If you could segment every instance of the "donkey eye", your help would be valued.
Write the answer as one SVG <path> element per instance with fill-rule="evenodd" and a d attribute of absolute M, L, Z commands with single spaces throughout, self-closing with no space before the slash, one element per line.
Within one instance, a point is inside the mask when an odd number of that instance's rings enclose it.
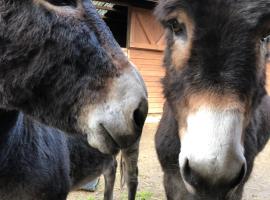
<path fill-rule="evenodd" d="M 77 7 L 77 1 L 75 0 L 45 0 L 51 4 L 55 5 L 56 6 L 66 6 Z"/>
<path fill-rule="evenodd" d="M 269 41 L 270 39 L 270 33 L 266 34 L 265 34 L 261 40 L 264 41 Z"/>
<path fill-rule="evenodd" d="M 182 23 L 178 23 L 180 22 L 176 19 L 172 19 L 168 21 L 168 25 L 171 30 L 177 35 L 180 35 L 185 33 L 186 31 L 185 25 Z"/>

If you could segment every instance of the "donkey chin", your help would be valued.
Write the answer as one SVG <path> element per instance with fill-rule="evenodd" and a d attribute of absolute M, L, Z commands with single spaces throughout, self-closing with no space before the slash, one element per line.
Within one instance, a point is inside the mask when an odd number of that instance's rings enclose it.
<path fill-rule="evenodd" d="M 243 130 L 243 125 L 244 115 L 237 110 L 216 110 L 212 108 L 201 108 L 187 117 L 186 129 L 180 130 L 181 146 L 181 150 L 179 156 L 180 171 L 187 190 L 193 194 L 209 194 L 214 190 L 215 192 L 219 191 L 224 194 L 227 194 L 231 191 L 237 189 L 237 187 L 243 180 L 247 170 L 242 138 Z"/>
<path fill-rule="evenodd" d="M 83 127 L 83 132 L 87 133 L 87 138 L 90 145 L 102 152 L 108 154 L 116 154 L 121 149 L 126 149 L 136 143 L 140 138 L 142 130 L 148 111 L 147 91 L 143 81 L 137 70 L 134 67 L 130 69 L 129 73 L 124 73 L 112 82 L 111 89 L 108 94 L 107 99 L 103 102 L 99 102 L 99 105 L 94 105 L 87 107 L 85 113 L 80 121 L 82 122 L 81 127 Z"/>

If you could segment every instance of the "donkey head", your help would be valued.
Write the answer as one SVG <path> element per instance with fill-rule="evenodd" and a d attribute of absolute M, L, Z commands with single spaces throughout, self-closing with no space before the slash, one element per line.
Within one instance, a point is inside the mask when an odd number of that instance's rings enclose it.
<path fill-rule="evenodd" d="M 244 132 L 250 122 L 251 117 L 260 101 L 262 96 L 266 94 L 264 87 L 265 83 L 266 38 L 270 33 L 270 2 L 265 0 L 260 1 L 246 0 L 235 1 L 231 0 L 165 0 L 160 2 L 156 10 L 156 15 L 164 26 L 167 33 L 167 47 L 165 55 L 166 76 L 163 81 L 165 97 L 173 111 L 179 126 L 178 134 L 182 144 L 179 156 L 179 164 L 186 187 L 191 193 L 207 193 L 211 191 L 222 191 L 226 193 L 236 187 L 245 178 L 246 164 L 244 144 L 245 138 Z"/>
<path fill-rule="evenodd" d="M 104 153 L 114 153 L 120 148 L 125 148 L 134 143 L 140 136 L 141 131 L 147 112 L 147 92 L 142 79 L 135 67 L 129 62 L 119 46 L 114 39 L 110 31 L 99 16 L 90 0 L 2 0 L 0 6 L 0 107 L 11 110 L 19 110 L 44 123 L 70 133 L 78 133 L 87 134 L 89 143 Z"/>

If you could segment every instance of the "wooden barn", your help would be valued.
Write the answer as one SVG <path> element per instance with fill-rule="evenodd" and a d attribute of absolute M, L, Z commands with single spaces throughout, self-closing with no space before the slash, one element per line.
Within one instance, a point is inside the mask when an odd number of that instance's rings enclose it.
<path fill-rule="evenodd" d="M 161 115 L 164 100 L 160 81 L 164 74 L 164 70 L 162 66 L 163 52 L 165 46 L 164 39 L 164 31 L 153 15 L 153 10 L 158 0 L 101 0 L 97 1 L 93 1 L 100 14 L 110 28 L 118 42 L 133 63 L 137 66 L 145 81 L 149 92 L 149 115 L 148 120 L 154 120 L 158 121 Z M 270 59 L 267 69 L 267 74 L 270 80 Z M 268 81 L 267 86 L 268 91 L 270 92 L 270 81 Z"/>

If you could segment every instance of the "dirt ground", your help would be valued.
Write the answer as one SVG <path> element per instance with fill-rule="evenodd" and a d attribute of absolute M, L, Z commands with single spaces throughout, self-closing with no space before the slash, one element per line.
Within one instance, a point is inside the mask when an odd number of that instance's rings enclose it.
<path fill-rule="evenodd" d="M 154 147 L 154 135 L 158 124 L 149 123 L 145 125 L 141 142 L 140 146 L 139 167 L 139 183 L 138 192 L 140 193 L 138 194 L 152 196 L 146 200 L 165 200 L 164 191 L 162 183 L 162 174 L 160 166 L 158 162 Z M 246 185 L 243 200 L 270 200 L 270 141 L 262 153 L 260 153 L 256 160 L 253 172 L 250 179 Z M 68 200 L 99 200 L 103 199 L 103 193 L 104 183 L 103 178 L 101 178 L 97 192 L 93 193 L 80 191 L 73 192 L 69 194 Z M 119 200 L 127 200 L 127 190 L 125 187 L 122 191 L 120 188 L 119 171 L 118 169 L 115 191 L 114 189 L 114 199 Z"/>

